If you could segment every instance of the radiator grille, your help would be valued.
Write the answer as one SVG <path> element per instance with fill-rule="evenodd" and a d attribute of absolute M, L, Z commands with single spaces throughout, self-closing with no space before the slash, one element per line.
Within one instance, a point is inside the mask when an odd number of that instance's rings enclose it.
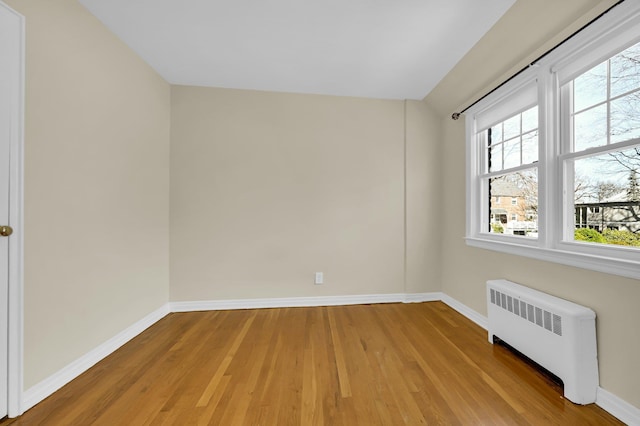
<path fill-rule="evenodd" d="M 562 337 L 562 318 L 558 315 L 528 303 L 524 301 L 498 291 L 494 289 L 490 289 L 490 297 L 491 303 L 520 317 L 527 320 L 536 325 Z"/>

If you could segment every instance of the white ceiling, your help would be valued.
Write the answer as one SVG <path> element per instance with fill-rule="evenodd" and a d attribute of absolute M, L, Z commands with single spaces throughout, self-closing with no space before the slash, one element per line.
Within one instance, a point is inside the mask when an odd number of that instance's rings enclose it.
<path fill-rule="evenodd" d="M 170 83 L 175 84 L 392 99 L 423 99 L 516 0 L 191 0 L 78 0 Z"/>

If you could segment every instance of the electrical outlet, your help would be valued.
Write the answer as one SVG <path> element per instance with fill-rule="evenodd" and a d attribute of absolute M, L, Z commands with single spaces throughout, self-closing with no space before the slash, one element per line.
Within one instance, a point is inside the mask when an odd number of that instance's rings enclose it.
<path fill-rule="evenodd" d="M 316 272 L 315 275 L 315 284 L 318 285 L 323 284 L 324 279 L 323 274 L 323 272 Z"/>

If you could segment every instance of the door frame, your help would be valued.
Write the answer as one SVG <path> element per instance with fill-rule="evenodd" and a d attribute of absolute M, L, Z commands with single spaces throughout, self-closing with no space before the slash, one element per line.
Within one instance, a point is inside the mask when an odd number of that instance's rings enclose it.
<path fill-rule="evenodd" d="M 24 104 L 25 82 L 25 18 L 0 0 L 0 9 L 11 17 L 13 27 L 11 32 L 10 45 L 16 47 L 9 52 L 0 52 L 3 60 L 15 65 L 10 77 L 12 90 L 11 101 L 10 166 L 9 209 L 9 223 L 15 231 L 9 239 L 8 321 L 8 417 L 15 417 L 22 414 L 23 374 L 23 306 L 24 236 L 23 209 L 24 179 Z"/>

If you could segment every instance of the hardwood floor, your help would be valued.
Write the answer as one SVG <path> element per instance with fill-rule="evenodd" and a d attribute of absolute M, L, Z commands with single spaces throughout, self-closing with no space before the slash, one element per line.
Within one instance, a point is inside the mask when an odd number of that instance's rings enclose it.
<path fill-rule="evenodd" d="M 501 425 L 595 425 L 623 424 L 595 405 L 578 406 L 562 398 L 562 389 L 502 346 L 488 344 L 485 331 L 439 301 L 419 304 L 393 304 L 180 313 L 170 314 L 120 349 L 18 419 L 0 421 L 0 425 L 294 425 L 416 425 L 420 424 Z"/>

